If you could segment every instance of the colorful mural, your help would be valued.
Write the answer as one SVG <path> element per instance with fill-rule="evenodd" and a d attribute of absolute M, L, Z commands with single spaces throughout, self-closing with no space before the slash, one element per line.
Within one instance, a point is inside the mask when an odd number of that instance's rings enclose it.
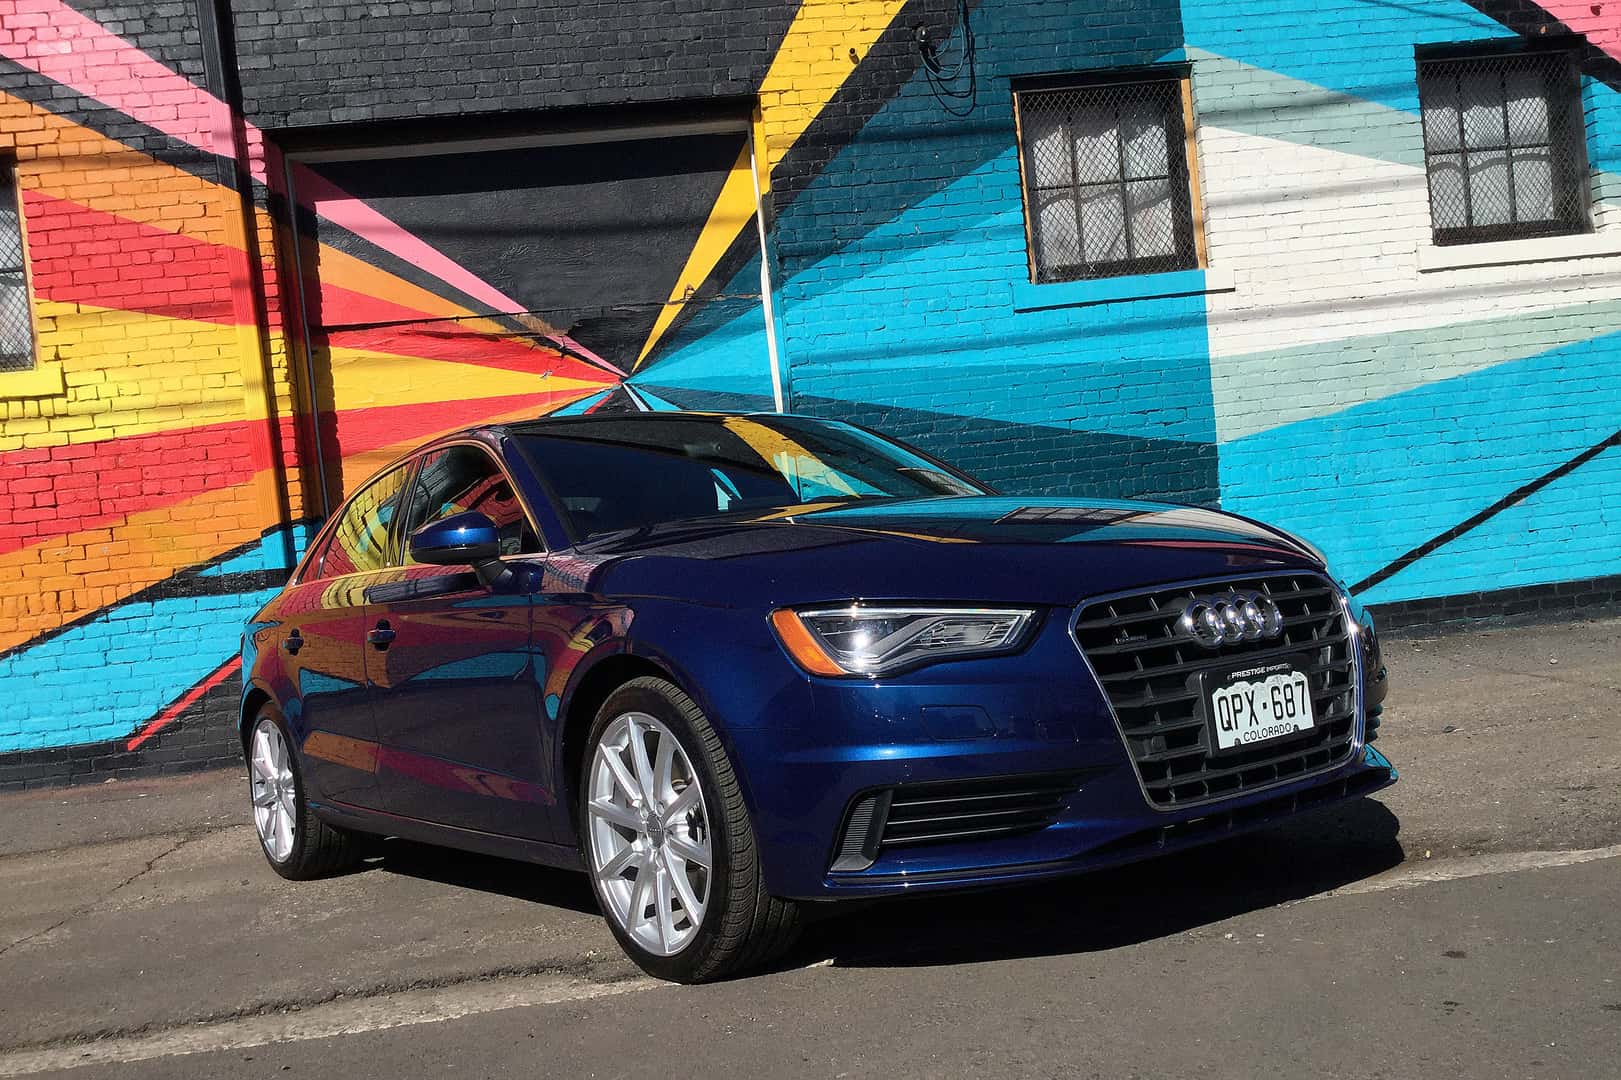
<path fill-rule="evenodd" d="M 1235 11 L 1206 1 L 811 0 L 734 13 L 675 111 L 648 101 L 660 69 L 625 58 L 590 87 L 490 111 L 471 93 L 392 110 L 333 107 L 328 135 L 266 133 L 256 126 L 280 61 L 244 22 L 220 28 L 202 8 L 132 22 L 87 0 L 0 0 L 0 152 L 15 163 L 37 348 L 32 370 L 0 373 L 0 786 L 228 759 L 237 627 L 279 583 L 331 506 L 397 454 L 435 434 L 484 420 L 609 409 L 784 408 L 877 426 L 949 459 L 1013 494 L 1148 496 L 1235 509 L 1298 530 L 1327 551 L 1368 601 L 1385 604 L 1621 575 L 1621 21 L 1588 3 L 1341 0 L 1328 11 L 1272 0 Z M 1175 275 L 1031 285 L 1012 85 L 1021 78 L 1170 64 L 1188 72 L 1197 175 L 1202 265 Z M 1595 232 L 1578 251 L 1451 261 L 1433 255 L 1414 58 L 1418 46 L 1553 36 L 1579 50 Z M 612 100 L 641 110 L 550 118 L 528 110 Z M 488 61 L 514 87 L 529 56 Z M 430 79 L 410 65 L 366 78 Z M 423 124 L 462 111 L 481 124 Z M 746 75 L 754 107 L 734 96 Z"/>

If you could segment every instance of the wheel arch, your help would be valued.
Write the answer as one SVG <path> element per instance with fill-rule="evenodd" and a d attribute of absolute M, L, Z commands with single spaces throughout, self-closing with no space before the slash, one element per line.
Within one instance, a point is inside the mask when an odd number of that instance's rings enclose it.
<path fill-rule="evenodd" d="M 571 834 L 578 831 L 578 819 L 576 801 L 588 731 L 602 705 L 615 690 L 636 678 L 646 676 L 663 678 L 690 695 L 690 691 L 668 667 L 645 655 L 626 651 L 616 651 L 605 656 L 576 676 L 563 707 L 559 729 L 559 773 Z"/>
<path fill-rule="evenodd" d="M 239 740 L 242 744 L 245 752 L 251 724 L 263 706 L 274 701 L 273 696 L 263 687 L 251 682 L 245 685 L 238 725 Z"/>

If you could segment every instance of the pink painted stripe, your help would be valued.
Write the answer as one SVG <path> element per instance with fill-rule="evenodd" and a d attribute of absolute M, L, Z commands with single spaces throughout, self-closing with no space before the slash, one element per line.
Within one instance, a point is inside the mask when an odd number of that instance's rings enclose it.
<path fill-rule="evenodd" d="M 293 163 L 292 170 L 300 201 L 308 204 L 323 218 L 361 237 L 430 274 L 461 292 L 489 306 L 492 311 L 509 315 L 524 314 L 526 308 L 374 209 L 301 164 Z M 593 364 L 622 376 L 626 373 L 565 335 L 555 335 L 551 340 Z"/>
<path fill-rule="evenodd" d="M 1571 29 L 1585 35 L 1592 44 L 1617 60 L 1621 60 L 1621 3 L 1616 0 L 1537 0 L 1540 6 Z"/>
<path fill-rule="evenodd" d="M 240 657 L 233 657 L 166 708 L 156 717 L 145 725 L 126 745 L 126 751 L 133 751 L 170 724 L 182 713 L 210 690 L 219 685 L 235 671 L 240 663 Z"/>
<path fill-rule="evenodd" d="M 218 110 L 224 104 L 201 88 L 59 0 L 0 0 L 0 55 L 100 101 L 165 134 L 213 154 L 233 156 L 232 142 L 221 128 Z"/>
<path fill-rule="evenodd" d="M 101 102 L 161 132 L 208 153 L 235 158 L 235 142 L 231 133 L 232 116 L 227 104 L 60 0 L 0 0 L 0 55 Z M 506 315 L 525 311 L 521 305 L 357 199 L 299 165 L 300 190 L 309 192 L 322 216 Z M 241 122 L 250 148 L 249 171 L 261 182 L 267 181 L 263 135 L 253 124 Z M 624 371 L 562 334 L 551 340 L 595 365 L 623 376 Z"/>

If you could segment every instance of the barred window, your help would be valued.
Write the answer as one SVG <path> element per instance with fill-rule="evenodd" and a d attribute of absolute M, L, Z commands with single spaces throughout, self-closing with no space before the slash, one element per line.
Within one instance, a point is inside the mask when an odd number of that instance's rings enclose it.
<path fill-rule="evenodd" d="M 35 364 L 32 326 L 19 200 L 13 167 L 8 163 L 0 163 L 0 373 L 30 370 Z"/>
<path fill-rule="evenodd" d="M 1564 51 L 1420 59 L 1418 73 L 1434 241 L 1439 244 L 1477 242 L 1584 232 L 1589 228 L 1588 168 L 1578 74 L 1573 57 Z"/>
<path fill-rule="evenodd" d="M 1020 90 L 1016 92 L 1033 281 L 1054 282 L 1190 269 L 1198 266 L 1184 112 L 1184 81 L 1176 76 L 1074 83 L 1062 87 Z"/>

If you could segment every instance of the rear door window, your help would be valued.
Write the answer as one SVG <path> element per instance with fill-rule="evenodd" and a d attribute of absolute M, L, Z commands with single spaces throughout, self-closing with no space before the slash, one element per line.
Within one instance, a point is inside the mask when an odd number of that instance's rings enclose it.
<path fill-rule="evenodd" d="M 322 554 L 319 577 L 331 577 L 382 569 L 388 565 L 390 531 L 395 517 L 399 510 L 410 474 L 410 462 L 386 473 L 364 489 L 347 505 Z"/>

